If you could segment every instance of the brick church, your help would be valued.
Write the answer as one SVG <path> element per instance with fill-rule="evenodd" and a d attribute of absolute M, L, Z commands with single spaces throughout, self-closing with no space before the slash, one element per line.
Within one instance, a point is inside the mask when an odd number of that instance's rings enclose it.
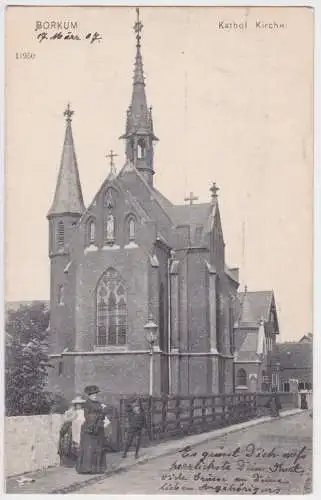
<path fill-rule="evenodd" d="M 65 114 L 66 128 L 59 173 L 53 202 L 47 216 L 49 223 L 49 252 L 51 271 L 51 289 L 50 293 L 52 369 L 49 378 L 49 388 L 70 398 L 89 384 L 98 384 L 105 397 L 123 394 L 148 393 L 150 378 L 150 348 L 146 338 L 146 322 L 151 321 L 157 324 L 157 338 L 153 350 L 153 393 L 197 394 L 227 392 L 233 391 L 233 328 L 238 300 L 238 269 L 229 269 L 225 262 L 225 245 L 222 231 L 217 185 L 209 186 L 209 202 L 175 205 L 156 189 L 153 178 L 157 167 L 154 163 L 155 134 L 151 108 L 147 104 L 141 49 L 141 23 L 138 15 L 134 28 L 136 35 L 136 53 L 131 101 L 127 113 L 125 132 L 121 137 L 125 144 L 125 162 L 119 173 L 115 171 L 111 153 L 111 170 L 89 206 L 84 205 L 72 131 L 72 112 L 68 104 Z"/>

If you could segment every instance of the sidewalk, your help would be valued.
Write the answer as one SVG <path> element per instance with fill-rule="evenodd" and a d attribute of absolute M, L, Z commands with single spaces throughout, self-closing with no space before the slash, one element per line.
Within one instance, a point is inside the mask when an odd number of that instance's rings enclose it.
<path fill-rule="evenodd" d="M 97 475 L 78 475 L 73 468 L 54 467 L 46 470 L 24 475 L 35 480 L 33 482 L 20 486 L 17 481 L 21 476 L 9 478 L 6 482 L 6 493 L 22 494 L 65 493 L 69 493 L 81 489 L 83 486 L 98 482 L 108 476 L 114 474 L 123 472 L 137 465 L 157 458 L 162 456 L 171 455 L 186 446 L 193 446 L 204 443 L 211 439 L 267 422 L 273 419 L 269 416 L 265 416 L 257 419 L 204 433 L 195 435 L 190 435 L 178 440 L 164 442 L 141 450 L 141 455 L 136 461 L 132 453 L 125 459 L 121 459 L 122 453 L 107 453 L 108 470 L 105 474 Z M 303 410 L 295 409 L 283 411 L 279 414 L 281 418 L 297 414 Z"/>

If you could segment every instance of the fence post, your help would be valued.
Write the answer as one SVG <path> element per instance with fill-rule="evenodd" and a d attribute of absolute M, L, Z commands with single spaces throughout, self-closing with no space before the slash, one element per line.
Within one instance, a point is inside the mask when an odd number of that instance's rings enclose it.
<path fill-rule="evenodd" d="M 166 423 L 167 415 L 167 400 L 166 396 L 163 396 L 162 401 L 162 411 L 161 416 L 162 414 L 161 429 L 162 433 L 166 434 L 167 422 Z"/>
<path fill-rule="evenodd" d="M 179 396 L 176 396 L 175 399 L 175 408 L 176 426 L 177 430 L 181 428 L 180 421 L 180 401 L 181 401 Z"/>
<path fill-rule="evenodd" d="M 203 397 L 202 400 L 202 429 L 205 430 L 207 426 L 205 425 L 207 424 L 206 417 L 206 397 Z"/>
<path fill-rule="evenodd" d="M 224 394 L 221 395 L 222 415 L 222 420 L 224 425 L 225 425 L 227 417 L 226 414 L 226 395 Z"/>
<path fill-rule="evenodd" d="M 215 405 L 216 397 L 214 396 L 212 396 L 212 422 L 214 423 L 216 418 Z"/>
<path fill-rule="evenodd" d="M 193 429 L 194 425 L 194 420 L 193 416 L 194 412 L 194 397 L 191 397 L 190 399 L 189 416 L 189 432 Z"/>
<path fill-rule="evenodd" d="M 119 402 L 118 426 L 118 431 L 117 435 L 118 447 L 120 451 L 123 447 L 124 442 L 125 422 L 124 401 L 122 397 Z"/>

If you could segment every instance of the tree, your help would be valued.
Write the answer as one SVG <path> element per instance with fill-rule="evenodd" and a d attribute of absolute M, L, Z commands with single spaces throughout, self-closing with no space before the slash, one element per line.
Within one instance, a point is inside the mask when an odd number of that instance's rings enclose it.
<path fill-rule="evenodd" d="M 49 411 L 49 402 L 43 390 L 46 383 L 47 371 L 50 366 L 48 354 L 47 340 L 49 321 L 49 311 L 44 302 L 37 301 L 29 305 L 21 305 L 18 310 L 9 310 L 7 314 L 6 323 L 6 378 L 5 383 L 6 415 L 34 414 L 45 413 Z"/>

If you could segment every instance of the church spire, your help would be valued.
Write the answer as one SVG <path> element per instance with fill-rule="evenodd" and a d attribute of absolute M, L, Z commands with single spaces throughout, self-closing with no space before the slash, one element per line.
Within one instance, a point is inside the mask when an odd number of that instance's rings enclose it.
<path fill-rule="evenodd" d="M 63 214 L 81 215 L 85 209 L 76 158 L 72 130 L 71 123 L 74 112 L 70 108 L 69 102 L 66 109 L 64 112 L 66 123 L 65 135 L 60 166 L 54 199 L 51 207 L 49 211 L 48 216 Z"/>
<path fill-rule="evenodd" d="M 158 140 L 154 133 L 153 129 L 152 108 L 148 108 L 145 90 L 145 82 L 141 50 L 141 36 L 143 25 L 140 20 L 138 7 L 136 10 L 137 18 L 133 28 L 136 35 L 136 55 L 134 69 L 134 73 L 132 95 L 131 103 L 127 111 L 126 132 L 121 138 L 126 140 L 126 156 L 128 160 L 134 164 L 137 169 L 141 172 L 149 184 L 152 185 L 154 172 L 153 167 L 153 143 Z"/>

